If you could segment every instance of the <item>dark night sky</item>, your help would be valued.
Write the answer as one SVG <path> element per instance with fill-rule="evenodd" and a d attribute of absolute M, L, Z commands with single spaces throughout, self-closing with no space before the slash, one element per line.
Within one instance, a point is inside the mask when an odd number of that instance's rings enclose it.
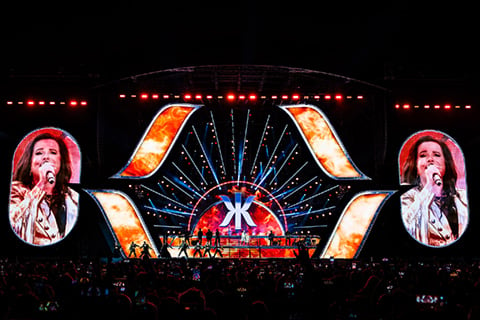
<path fill-rule="evenodd" d="M 2 47 L 4 52 L 4 73 L 8 75 L 51 75 L 56 74 L 95 75 L 100 81 L 157 70 L 185 66 L 216 64 L 254 64 L 277 65 L 312 69 L 330 72 L 370 81 L 380 81 L 386 76 L 400 78 L 462 78 L 475 79 L 478 72 L 478 25 L 473 1 L 468 7 L 460 2 L 390 1 L 367 3 L 360 1 L 338 1 L 328 4 L 303 0 L 269 4 L 251 0 L 231 3 L 216 1 L 177 2 L 118 1 L 111 3 L 87 0 L 72 2 L 39 1 L 33 2 L 17 1 L 0 10 Z"/>

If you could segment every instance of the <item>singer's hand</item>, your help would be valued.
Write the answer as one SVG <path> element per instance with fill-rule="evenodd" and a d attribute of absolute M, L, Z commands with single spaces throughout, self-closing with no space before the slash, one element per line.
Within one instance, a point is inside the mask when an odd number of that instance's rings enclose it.
<path fill-rule="evenodd" d="M 49 172 L 51 174 L 56 172 L 55 167 L 52 163 L 48 162 L 44 162 L 40 167 L 39 169 L 40 177 L 40 182 L 46 185 L 49 185 L 48 176 Z"/>
<path fill-rule="evenodd" d="M 440 171 L 435 165 L 431 164 L 425 169 L 425 171 L 426 185 L 438 196 L 440 196 L 442 192 L 442 187 L 443 183 L 442 178 Z M 437 180 L 440 179 L 441 184 L 437 185 L 436 180 Z"/>

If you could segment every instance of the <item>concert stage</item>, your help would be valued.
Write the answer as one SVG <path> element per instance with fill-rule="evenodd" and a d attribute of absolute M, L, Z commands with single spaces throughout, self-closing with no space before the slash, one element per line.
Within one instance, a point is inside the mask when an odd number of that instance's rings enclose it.
<path fill-rule="evenodd" d="M 435 246 L 418 240 L 409 230 L 402 214 L 400 196 L 412 187 L 399 181 L 409 149 L 419 137 L 430 136 L 445 141 L 455 161 L 458 188 L 467 196 L 466 171 L 475 172 L 464 162 L 463 148 L 470 146 L 470 125 L 476 111 L 471 104 L 449 104 L 448 117 L 440 117 L 440 104 L 428 109 L 429 104 L 394 104 L 389 91 L 379 86 L 343 76 L 313 70 L 270 66 L 200 66 L 157 71 L 125 78 L 99 88 L 88 97 L 74 99 L 47 98 L 9 99 L 2 110 L 2 119 L 22 119 L 22 126 L 11 127 L 6 121 L 12 167 L 9 161 L 3 167 L 13 171 L 4 173 L 4 181 L 11 182 L 15 168 L 28 143 L 41 134 L 47 133 L 64 139 L 70 155 L 71 178 L 68 186 L 79 195 L 75 218 L 61 238 L 47 232 L 53 238 L 47 243 L 39 243 L 23 235 L 19 220 L 7 222 L 4 230 L 14 254 L 69 256 L 109 255 L 117 247 L 127 259 L 131 242 L 150 246 L 152 258 L 159 258 L 166 238 L 171 257 L 179 257 L 182 240 L 187 234 L 194 241 L 199 232 L 219 232 L 223 258 L 294 258 L 297 247 L 285 240 L 290 234 L 292 240 L 311 238 L 307 251 L 322 258 L 357 259 L 363 254 L 374 256 L 399 255 L 463 255 L 474 250 L 466 244 L 473 244 L 469 215 L 470 203 L 464 197 L 461 224 L 455 239 Z M 243 230 L 251 237 L 247 244 L 239 240 Z M 195 254 L 193 242 L 186 251 L 190 258 Z M 270 232 L 275 236 L 274 245 L 268 241 Z M 4 185 L 4 193 L 9 194 L 10 186 Z M 10 218 L 17 212 L 12 205 Z"/>

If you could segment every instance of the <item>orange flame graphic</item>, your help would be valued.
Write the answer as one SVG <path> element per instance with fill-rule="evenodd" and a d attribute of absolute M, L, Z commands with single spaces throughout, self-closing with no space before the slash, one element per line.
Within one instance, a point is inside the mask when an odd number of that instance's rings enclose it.
<path fill-rule="evenodd" d="M 323 170 L 328 174 L 334 178 L 356 178 L 369 179 L 364 174 L 359 171 L 351 161 L 342 146 L 333 129 L 329 123 L 327 118 L 319 110 L 312 106 L 288 106 L 282 107 L 292 118 L 299 128 L 311 151 L 318 161 Z"/>
<path fill-rule="evenodd" d="M 132 241 L 138 245 L 142 245 L 144 241 L 152 248 L 151 257 L 156 258 L 159 254 L 157 249 L 150 237 L 148 232 L 144 226 L 135 206 L 126 195 L 121 194 L 119 191 L 86 191 L 96 200 L 103 210 L 103 212 L 123 251 L 126 257 L 129 251 L 129 247 Z"/>
<path fill-rule="evenodd" d="M 114 176 L 114 178 L 129 177 L 141 178 L 153 174 L 160 166 L 165 157 L 168 153 L 176 138 L 178 133 L 181 129 L 189 116 L 198 108 L 198 106 L 188 105 L 177 105 L 165 107 L 161 110 L 153 121 L 134 154 L 126 167 Z"/>
<path fill-rule="evenodd" d="M 395 192 L 389 191 L 380 192 L 376 191 L 370 191 L 361 194 L 357 194 L 351 201 L 344 210 L 334 231 L 331 236 L 322 256 L 322 258 L 326 258 L 331 257 L 349 259 L 355 258 L 358 255 L 362 245 L 366 238 L 376 215 L 387 198 Z"/>

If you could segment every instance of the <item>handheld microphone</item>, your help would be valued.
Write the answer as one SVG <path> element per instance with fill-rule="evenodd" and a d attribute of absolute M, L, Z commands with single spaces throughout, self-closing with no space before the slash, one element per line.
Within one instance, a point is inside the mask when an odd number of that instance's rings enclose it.
<path fill-rule="evenodd" d="M 432 178 L 434 182 L 437 186 L 441 186 L 442 184 L 442 180 L 439 174 L 437 173 L 433 173 Z M 434 165 L 435 164 L 431 163 L 427 166 L 429 167 Z"/>
<path fill-rule="evenodd" d="M 46 174 L 47 181 L 51 184 L 54 184 L 55 182 L 55 176 L 53 172 L 52 171 L 48 171 Z"/>
<path fill-rule="evenodd" d="M 48 170 L 45 175 L 46 179 L 47 179 L 48 183 L 53 184 L 54 184 L 56 179 L 55 176 L 54 172 L 52 170 Z M 42 166 L 49 163 L 49 161 L 47 160 L 42 163 Z"/>

